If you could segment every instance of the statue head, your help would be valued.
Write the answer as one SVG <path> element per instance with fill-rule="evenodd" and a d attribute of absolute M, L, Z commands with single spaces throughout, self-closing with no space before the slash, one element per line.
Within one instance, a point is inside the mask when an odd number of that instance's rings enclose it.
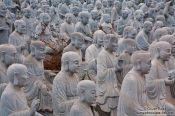
<path fill-rule="evenodd" d="M 97 10 L 101 10 L 102 8 L 102 3 L 98 0 L 97 0 L 95 6 Z"/>
<path fill-rule="evenodd" d="M 90 14 L 88 12 L 84 11 L 83 11 L 79 13 L 80 20 L 83 25 L 87 25 L 89 22 Z"/>
<path fill-rule="evenodd" d="M 157 15 L 155 19 L 157 21 L 162 21 L 165 26 L 166 21 L 165 18 L 165 16 L 164 15 Z"/>
<path fill-rule="evenodd" d="M 133 68 L 137 71 L 143 75 L 146 74 L 148 74 L 150 70 L 151 66 L 151 56 L 149 52 L 145 51 L 137 51 L 133 53 L 131 57 L 131 61 L 133 65 Z"/>
<path fill-rule="evenodd" d="M 36 60 L 40 61 L 44 59 L 45 55 L 45 44 L 43 42 L 36 40 L 38 41 L 32 41 L 30 46 L 31 52 L 32 58 L 33 56 Z"/>
<path fill-rule="evenodd" d="M 108 14 L 103 14 L 103 18 L 104 22 L 108 24 L 109 23 L 111 23 L 111 16 Z"/>
<path fill-rule="evenodd" d="M 76 6 L 74 6 L 71 8 L 71 12 L 74 16 L 78 16 L 78 15 L 80 12 L 80 8 Z"/>
<path fill-rule="evenodd" d="M 89 105 L 90 106 L 96 102 L 96 86 L 94 82 L 89 80 L 83 80 L 79 82 L 77 86 L 77 91 L 79 95 L 80 99 L 80 101 Z"/>
<path fill-rule="evenodd" d="M 48 5 L 48 4 L 47 0 L 42 0 L 40 4 L 42 5 L 40 6 Z"/>
<path fill-rule="evenodd" d="M 101 25 L 103 32 L 105 32 L 107 34 L 111 34 L 112 32 L 112 25 L 110 23 L 106 24 L 108 23 L 104 23 Z"/>
<path fill-rule="evenodd" d="M 30 7 L 26 7 L 28 8 L 25 8 L 21 11 L 23 11 L 23 16 L 27 18 L 30 18 L 32 15 L 32 9 Z"/>
<path fill-rule="evenodd" d="M 44 13 L 48 13 L 49 15 L 50 11 L 50 6 L 48 5 L 44 5 L 42 6 L 42 10 Z"/>
<path fill-rule="evenodd" d="M 122 46 L 121 44 L 123 51 L 120 52 L 125 52 L 129 54 L 129 55 L 133 55 L 131 54 L 137 50 L 137 49 L 135 40 L 131 39 L 125 39 L 121 42 Z"/>
<path fill-rule="evenodd" d="M 73 15 L 71 13 L 67 13 L 65 16 L 65 19 L 68 24 L 71 24 L 72 22 Z"/>
<path fill-rule="evenodd" d="M 104 45 L 105 49 L 112 53 L 116 51 L 118 46 L 118 37 L 116 35 L 112 34 L 106 34 L 104 38 Z"/>
<path fill-rule="evenodd" d="M 91 24 L 90 28 L 92 33 L 94 33 L 97 29 L 98 31 L 99 27 L 98 22 L 94 21 L 92 21 Z"/>
<path fill-rule="evenodd" d="M 170 15 L 174 15 L 175 7 L 173 6 L 169 6 L 168 12 Z"/>
<path fill-rule="evenodd" d="M 28 76 L 28 72 L 27 74 L 28 71 L 26 66 L 22 64 L 15 64 L 17 63 L 13 64 L 12 65 L 8 67 L 7 71 L 7 75 L 9 79 L 10 83 L 12 83 L 13 86 L 21 88 L 25 86 L 27 83 L 29 77 Z"/>
<path fill-rule="evenodd" d="M 160 60 L 164 62 L 169 60 L 171 55 L 171 44 L 167 42 L 163 41 L 158 41 L 160 42 L 155 43 L 155 58 Z"/>
<path fill-rule="evenodd" d="M 77 73 L 80 67 L 81 59 L 80 55 L 78 53 L 71 51 L 63 53 L 61 60 L 61 65 L 62 63 L 61 70 L 67 72 L 68 72 L 72 74 Z"/>
<path fill-rule="evenodd" d="M 69 6 L 71 4 L 71 0 L 62 0 L 62 2 Z"/>
<path fill-rule="evenodd" d="M 5 4 L 2 2 L 0 2 L 0 16 L 5 17 L 7 12 L 7 8 Z"/>
<path fill-rule="evenodd" d="M 152 0 L 145 0 L 145 2 L 146 6 L 150 7 L 152 3 Z"/>
<path fill-rule="evenodd" d="M 122 10 L 122 14 L 121 14 L 123 19 L 127 19 L 129 14 L 129 11 L 127 10 Z"/>
<path fill-rule="evenodd" d="M 75 48 L 80 49 L 84 42 L 84 38 L 83 34 L 78 32 L 75 32 L 70 35 L 71 41 L 71 43 Z"/>
<path fill-rule="evenodd" d="M 135 20 L 142 21 L 144 20 L 144 14 L 142 10 L 137 10 L 134 12 L 134 16 Z"/>
<path fill-rule="evenodd" d="M 156 21 L 154 25 L 155 30 L 156 29 L 164 27 L 164 23 L 161 21 Z"/>
<path fill-rule="evenodd" d="M 105 34 L 103 31 L 99 30 L 97 30 L 94 34 L 93 36 L 94 42 L 95 43 L 97 47 L 102 47 L 103 45 L 103 41 Z"/>
<path fill-rule="evenodd" d="M 43 25 L 48 26 L 48 24 L 49 24 L 51 19 L 48 13 L 41 13 L 40 16 L 40 20 Z"/>
<path fill-rule="evenodd" d="M 134 27 L 130 26 L 126 26 L 124 29 L 123 33 L 123 37 L 126 38 L 135 39 L 136 35 L 137 35 L 137 31 Z"/>
<path fill-rule="evenodd" d="M 143 25 L 144 32 L 147 33 L 151 32 L 151 31 L 153 27 L 153 26 L 152 22 L 148 21 L 145 21 Z"/>
<path fill-rule="evenodd" d="M 55 8 L 56 7 L 51 6 L 49 10 L 49 13 L 50 17 L 53 17 L 57 15 Z"/>
<path fill-rule="evenodd" d="M 38 0 L 30 0 L 30 5 L 33 9 L 38 7 Z"/>
<path fill-rule="evenodd" d="M 22 20 L 16 20 L 14 24 L 15 30 L 17 32 L 20 34 L 25 34 L 27 30 L 26 29 L 26 23 Z"/>
<path fill-rule="evenodd" d="M 99 15 L 97 10 L 92 10 L 91 13 L 91 18 L 94 20 L 96 20 L 98 16 Z"/>
<path fill-rule="evenodd" d="M 88 12 L 91 12 L 92 11 L 94 7 L 93 4 L 88 4 L 87 6 Z"/>
<path fill-rule="evenodd" d="M 114 0 L 107 0 L 108 2 L 108 7 L 113 7 L 114 3 Z"/>
<path fill-rule="evenodd" d="M 115 1 L 114 4 L 114 8 L 115 6 L 116 10 L 120 10 L 122 6 L 121 2 L 119 1 Z"/>
<path fill-rule="evenodd" d="M 162 28 L 159 28 L 155 30 L 154 35 L 155 40 L 159 41 L 159 39 L 163 36 L 168 34 L 168 31 L 166 29 Z"/>
<path fill-rule="evenodd" d="M 165 35 L 161 37 L 160 40 L 161 41 L 165 41 L 171 44 L 171 52 L 174 57 L 175 55 L 175 36 L 171 35 Z"/>
<path fill-rule="evenodd" d="M 106 0 L 102 0 L 102 4 L 105 9 L 108 5 L 108 1 Z"/>
<path fill-rule="evenodd" d="M 68 12 L 69 14 L 69 11 L 66 7 L 62 6 L 59 8 L 59 15 L 62 20 Z"/>
<path fill-rule="evenodd" d="M 0 62 L 2 63 L 7 67 L 16 62 L 17 60 L 17 51 L 15 47 L 15 46 L 8 44 L 3 44 L 1 45 L 0 46 Z"/>

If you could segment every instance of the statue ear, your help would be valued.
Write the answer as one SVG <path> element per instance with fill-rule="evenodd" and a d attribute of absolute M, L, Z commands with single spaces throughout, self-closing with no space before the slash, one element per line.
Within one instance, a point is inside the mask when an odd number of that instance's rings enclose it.
<path fill-rule="evenodd" d="M 5 58 L 5 52 L 3 51 L 4 52 L 0 52 L 0 61 L 3 62 L 4 62 Z"/>

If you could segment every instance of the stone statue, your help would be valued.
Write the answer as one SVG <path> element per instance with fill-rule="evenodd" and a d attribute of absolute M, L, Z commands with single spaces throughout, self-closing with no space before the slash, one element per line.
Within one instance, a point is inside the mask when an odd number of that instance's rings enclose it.
<path fill-rule="evenodd" d="M 70 37 L 71 33 L 75 32 L 74 31 L 74 27 L 75 29 L 73 22 L 72 18 L 73 20 L 73 15 L 69 13 L 65 15 L 65 22 L 61 24 L 60 31 L 60 33 L 62 33 L 69 37 Z"/>
<path fill-rule="evenodd" d="M 79 69 L 81 60 L 80 55 L 75 52 L 70 51 L 63 54 L 62 56 L 61 63 L 62 61 L 61 71 L 58 73 L 53 82 L 53 94 L 52 92 L 53 98 L 53 115 L 56 116 L 68 116 L 68 115 L 73 104 L 77 99 L 78 101 L 77 87 L 78 81 L 79 83 L 79 77 L 78 79 L 77 73 Z"/>
<path fill-rule="evenodd" d="M 161 21 L 156 21 L 152 30 L 154 32 L 156 30 L 165 26 L 163 22 Z"/>
<path fill-rule="evenodd" d="M 27 67 L 21 64 L 12 64 L 7 70 L 7 76 L 8 76 L 10 81 L 2 94 L 0 108 L 0 115 L 3 116 L 43 116 L 36 112 L 38 108 L 39 104 L 39 99 L 35 99 L 32 103 L 31 108 L 29 108 L 26 97 L 22 88 L 23 87 L 25 86 L 29 78 L 27 75 Z"/>
<path fill-rule="evenodd" d="M 81 52 L 81 47 L 84 42 L 84 37 L 81 33 L 77 32 L 75 32 L 71 34 L 71 41 L 69 45 L 64 48 L 63 53 L 70 51 L 73 51 L 77 53 L 82 57 Z"/>
<path fill-rule="evenodd" d="M 44 70 L 43 61 L 45 53 L 45 44 L 43 42 L 39 41 L 32 41 L 30 47 L 31 51 L 30 55 L 29 55 L 25 58 L 24 63 L 28 69 L 28 74 L 30 78 L 28 81 L 28 82 L 24 89 L 27 97 L 28 103 L 31 104 L 31 101 L 36 97 L 40 99 L 40 103 L 39 110 L 46 111 L 44 110 L 51 111 L 52 111 L 52 107 L 51 92 L 52 86 L 46 79 L 44 74 Z"/>
<path fill-rule="evenodd" d="M 147 116 L 146 112 L 154 113 L 154 112 L 159 114 L 157 115 L 150 115 L 153 116 L 165 116 L 160 114 L 164 111 L 159 111 L 158 107 L 155 108 L 156 110 L 153 109 L 147 101 L 147 97 L 145 81 L 145 75 L 148 74 L 151 66 L 151 57 L 149 52 L 143 51 L 137 51 L 132 55 L 131 59 L 133 66 L 133 67 L 127 74 L 124 78 L 121 89 L 120 94 L 118 108 L 117 116 L 131 116 L 129 115 L 136 116 L 145 115 Z M 149 110 L 150 107 L 150 112 Z"/>
<path fill-rule="evenodd" d="M 174 75 L 171 74 L 170 75 L 166 66 L 166 62 L 170 59 L 171 53 L 171 45 L 167 42 L 161 41 L 156 43 L 155 44 L 155 49 L 156 49 L 154 57 L 151 62 L 151 68 L 149 73 L 146 78 L 146 88 L 147 92 L 148 100 L 152 103 L 153 107 L 158 107 L 165 110 L 165 114 L 166 112 L 167 116 L 174 115 L 175 113 L 175 108 L 172 104 L 167 101 L 167 96 L 168 90 L 167 92 L 167 87 L 171 86 L 175 82 Z"/>
<path fill-rule="evenodd" d="M 122 35 L 123 33 L 124 28 L 128 25 L 130 24 L 130 22 L 128 18 L 129 13 L 128 10 L 122 10 L 121 13 L 121 17 L 118 21 L 117 31 L 119 35 Z"/>
<path fill-rule="evenodd" d="M 94 38 L 94 44 L 91 45 L 86 49 L 85 60 L 87 63 L 94 59 L 96 59 L 98 55 L 102 49 L 103 47 L 102 48 L 103 44 L 103 39 L 105 35 L 103 31 L 99 30 L 95 32 L 94 35 L 93 40 Z"/>
<path fill-rule="evenodd" d="M 98 30 L 99 26 L 98 18 L 99 12 L 96 10 L 92 10 L 91 13 L 91 17 L 89 21 L 89 26 L 93 34 L 94 34 L 94 32 Z"/>
<path fill-rule="evenodd" d="M 112 25 L 110 23 L 106 24 L 108 23 L 104 23 L 101 25 L 102 31 L 106 34 L 111 34 L 115 33 L 113 30 Z"/>
<path fill-rule="evenodd" d="M 73 18 L 72 19 L 74 24 L 75 24 L 79 21 L 79 17 L 78 17 L 80 10 L 80 8 L 76 6 L 73 6 L 71 9 L 71 13 L 73 14 Z"/>
<path fill-rule="evenodd" d="M 111 16 L 108 14 L 103 14 L 101 20 L 100 19 L 100 24 L 98 25 L 102 25 L 103 23 L 110 24 L 111 24 Z"/>
<path fill-rule="evenodd" d="M 115 1 L 114 6 L 112 9 L 111 14 L 111 21 L 112 25 L 115 21 L 119 20 L 121 12 L 121 2 L 119 1 Z"/>
<path fill-rule="evenodd" d="M 148 50 L 150 44 L 153 40 L 152 41 L 150 36 L 151 34 L 150 33 L 152 29 L 153 25 L 150 21 L 145 21 L 143 27 L 143 29 L 137 34 L 136 39 L 137 47 L 142 50 Z"/>
<path fill-rule="evenodd" d="M 70 111 L 70 112 L 69 116 L 94 116 L 94 111 L 93 113 L 91 105 L 95 103 L 96 99 L 96 86 L 94 82 L 92 81 L 86 80 L 82 80 L 84 81 L 80 81 L 77 86 L 77 91 L 80 98 L 75 102 L 74 103 Z"/>
<path fill-rule="evenodd" d="M 0 40 L 0 44 L 5 44 L 6 43 L 7 45 L 8 41 L 10 28 L 9 24 L 6 19 L 7 8 L 6 8 L 5 4 L 1 2 L 0 5 L 0 38 L 1 36 Z"/>
<path fill-rule="evenodd" d="M 11 44 L 15 46 L 18 52 L 18 54 L 23 54 L 21 55 L 27 56 L 29 54 L 30 48 L 30 44 L 31 40 L 30 40 L 29 36 L 26 35 L 26 23 L 22 20 L 16 20 L 14 24 L 15 28 L 14 32 L 11 33 L 9 37 L 9 44 Z"/>
<path fill-rule="evenodd" d="M 118 101 L 119 95 L 119 90 L 117 84 L 117 79 L 116 74 L 122 70 L 122 69 L 118 64 L 118 62 L 116 56 L 112 53 L 116 50 L 118 38 L 114 35 L 112 34 L 108 34 L 105 36 L 104 43 L 104 48 L 99 54 L 97 58 L 97 103 L 100 107 L 101 108 L 101 112 L 99 112 L 99 115 L 103 115 L 103 113 L 106 113 L 111 116 L 116 116 L 117 112 Z"/>
<path fill-rule="evenodd" d="M 79 13 L 80 22 L 78 22 L 75 26 L 75 32 L 79 32 L 83 34 L 83 35 L 88 37 L 92 37 L 92 33 L 88 24 L 89 23 L 89 19 L 90 17 L 88 12 L 84 11 L 83 11 Z"/>
<path fill-rule="evenodd" d="M 6 73 L 7 72 L 7 68 L 12 64 L 16 62 L 17 58 L 16 56 L 17 52 L 16 48 L 15 47 L 15 46 L 7 44 L 2 44 L 4 45 L 0 45 L 0 66 L 1 64 L 0 69 L 0 84 L 4 83 L 8 83 L 9 81 L 9 80 Z"/>

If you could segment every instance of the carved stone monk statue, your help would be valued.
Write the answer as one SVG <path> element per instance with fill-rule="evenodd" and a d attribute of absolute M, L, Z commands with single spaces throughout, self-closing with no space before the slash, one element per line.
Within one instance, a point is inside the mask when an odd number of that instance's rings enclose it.
<path fill-rule="evenodd" d="M 46 80 L 44 73 L 43 58 L 44 60 L 45 52 L 45 44 L 43 42 L 39 41 L 32 41 L 30 47 L 31 51 L 30 55 L 29 55 L 25 58 L 24 63 L 28 69 L 28 74 L 30 78 L 28 81 L 27 85 L 25 87 L 25 91 L 29 104 L 31 104 L 31 102 L 35 97 L 39 98 L 41 103 L 40 104 L 39 110 L 46 111 L 44 110 L 51 111 L 52 111 L 52 107 L 51 92 L 52 87 L 50 83 Z"/>
<path fill-rule="evenodd" d="M 12 64 L 16 62 L 16 60 L 17 56 L 16 58 L 17 51 L 15 47 L 15 46 L 7 44 L 2 44 L 4 45 L 0 45 L 0 84 L 3 83 L 8 83 L 9 81 L 9 80 L 6 74 L 7 70 L 8 67 Z"/>
<path fill-rule="evenodd" d="M 149 104 L 147 101 L 146 89 L 145 80 L 145 74 L 148 74 L 151 66 L 151 57 L 149 52 L 143 51 L 138 51 L 134 53 L 133 54 L 131 57 L 131 62 L 132 60 L 133 67 L 127 74 L 124 78 L 121 89 L 120 94 L 118 108 L 117 116 L 138 116 L 143 115 L 147 116 L 146 112 L 154 113 L 154 112 L 159 114 L 160 115 L 150 115 L 153 116 L 164 116 L 160 114 L 158 113 L 161 113 L 161 110 L 159 111 L 157 106 L 157 111 L 150 107 Z M 150 108 L 150 112 L 148 109 Z"/>
<path fill-rule="evenodd" d="M 143 26 L 143 30 L 142 30 L 137 34 L 136 39 L 137 47 L 142 50 L 148 50 L 150 43 L 149 41 L 151 41 L 150 38 L 151 40 L 150 36 L 149 36 L 153 26 L 152 22 L 148 21 L 145 21 Z"/>
<path fill-rule="evenodd" d="M 0 2 L 0 38 L 1 36 L 0 40 L 0 44 L 8 43 L 8 40 L 10 28 L 9 24 L 6 19 L 7 8 L 6 7 L 4 3 Z"/>
<path fill-rule="evenodd" d="M 65 15 L 65 22 L 61 24 L 60 31 L 60 33 L 66 34 L 66 36 L 70 37 L 71 33 L 75 32 L 74 31 L 73 17 L 73 15 L 69 13 Z"/>
<path fill-rule="evenodd" d="M 69 45 L 64 48 L 63 53 L 70 51 L 73 51 L 77 53 L 82 57 L 81 52 L 81 47 L 84 42 L 84 38 L 83 34 L 82 34 L 78 32 L 75 32 L 71 34 L 71 41 Z"/>
<path fill-rule="evenodd" d="M 27 72 L 27 67 L 21 64 L 12 64 L 7 70 L 7 76 L 8 76 L 10 81 L 2 94 L 0 108 L 0 115 L 3 116 L 42 116 L 36 112 L 38 108 L 39 104 L 39 99 L 35 99 L 32 103 L 31 108 L 29 108 L 25 94 L 22 88 L 25 86 L 29 78 Z"/>
<path fill-rule="evenodd" d="M 26 35 L 26 23 L 22 20 L 16 20 L 14 24 L 15 28 L 14 32 L 10 34 L 9 39 L 9 44 L 11 44 L 15 46 L 18 52 L 18 54 L 23 54 L 21 55 L 27 56 L 29 54 L 29 50 L 30 42 L 31 41 L 29 37 L 29 36 Z"/>
<path fill-rule="evenodd" d="M 146 83 L 148 100 L 151 102 L 154 107 L 158 107 L 164 109 L 167 115 L 167 116 L 171 115 L 175 115 L 175 108 L 172 104 L 167 101 L 167 92 L 168 92 L 166 88 L 172 85 L 175 81 L 175 80 L 173 77 L 174 75 L 169 74 L 168 69 L 166 66 L 166 62 L 170 59 L 171 53 L 171 45 L 167 42 L 161 41 L 156 43 L 155 44 L 155 49 L 156 49 L 154 57 L 152 60 L 151 64 L 152 64 L 150 71 L 146 78 Z"/>
<path fill-rule="evenodd" d="M 88 12 L 84 11 L 79 13 L 80 22 L 78 22 L 75 26 L 75 32 L 79 32 L 83 34 L 83 35 L 88 37 L 92 37 L 92 33 L 88 24 L 89 23 L 89 19 L 90 17 Z"/>
<path fill-rule="evenodd" d="M 103 115 L 103 113 L 107 113 L 110 116 L 116 116 L 117 112 L 118 101 L 119 95 L 119 90 L 117 84 L 117 79 L 116 74 L 121 71 L 121 67 L 118 64 L 118 62 L 116 56 L 112 53 L 116 50 L 118 39 L 115 35 L 111 34 L 107 34 L 105 37 L 104 42 L 104 48 L 99 54 L 97 58 L 97 103 L 100 107 L 102 111 L 99 115 Z"/>
<path fill-rule="evenodd" d="M 96 59 L 98 55 L 102 49 L 103 47 L 102 48 L 103 44 L 103 39 L 105 35 L 105 33 L 103 31 L 99 30 L 95 32 L 94 35 L 94 44 L 91 45 L 86 49 L 85 60 L 87 63 L 94 59 Z"/>
<path fill-rule="evenodd" d="M 96 99 L 96 86 L 94 82 L 92 81 L 86 80 L 82 80 L 84 81 L 80 81 L 77 86 L 77 91 L 80 98 L 75 102 L 74 103 L 70 111 L 70 112 L 69 116 L 94 116 L 94 112 L 91 110 L 93 110 L 91 105 L 95 103 Z"/>
<path fill-rule="evenodd" d="M 77 73 L 79 69 L 81 60 L 80 56 L 76 52 L 71 51 L 64 53 L 62 56 L 61 63 L 62 61 L 61 71 L 58 73 L 53 82 L 53 93 L 52 91 L 53 99 L 53 112 L 54 116 L 68 116 L 68 115 L 73 104 L 78 98 L 77 89 L 77 85 L 79 81 L 79 79 L 77 75 Z"/>

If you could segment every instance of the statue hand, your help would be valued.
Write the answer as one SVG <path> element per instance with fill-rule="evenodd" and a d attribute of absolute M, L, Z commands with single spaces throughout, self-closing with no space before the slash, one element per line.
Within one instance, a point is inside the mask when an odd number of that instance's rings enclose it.
<path fill-rule="evenodd" d="M 38 108 L 40 103 L 40 100 L 35 98 L 32 102 L 30 110 L 30 116 L 34 116 L 36 111 L 37 111 Z"/>

